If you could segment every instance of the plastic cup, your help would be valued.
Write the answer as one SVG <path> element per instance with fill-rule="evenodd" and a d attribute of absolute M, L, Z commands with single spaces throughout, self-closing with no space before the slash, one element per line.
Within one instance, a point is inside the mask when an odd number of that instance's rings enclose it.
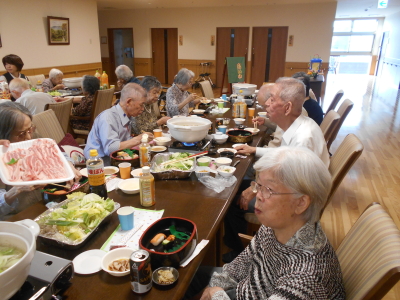
<path fill-rule="evenodd" d="M 133 229 L 134 225 L 134 208 L 130 206 L 125 206 L 127 207 L 122 207 L 117 210 L 117 214 L 121 225 L 121 229 L 125 231 Z"/>
<path fill-rule="evenodd" d="M 224 102 L 218 102 L 218 108 L 223 108 L 224 106 Z"/>
<path fill-rule="evenodd" d="M 154 129 L 153 132 L 154 137 L 156 138 L 157 137 L 161 137 L 162 135 L 162 129 Z"/>
<path fill-rule="evenodd" d="M 218 130 L 223 133 L 225 134 L 227 130 L 227 126 L 225 125 L 220 125 L 219 127 L 218 125 Z"/>
<path fill-rule="evenodd" d="M 122 163 L 121 163 L 117 166 L 119 167 L 120 175 L 121 179 L 126 179 L 130 178 L 131 166 L 131 164 L 126 162 Z"/>
<path fill-rule="evenodd" d="M 250 117 L 254 117 L 255 112 L 255 108 L 248 108 L 248 116 Z"/>
<path fill-rule="evenodd" d="M 222 97 L 223 100 L 226 100 L 227 99 L 227 95 L 225 94 L 223 94 Z"/>
<path fill-rule="evenodd" d="M 201 157 L 197 159 L 197 165 L 200 166 L 206 166 L 208 167 L 210 165 L 211 161 L 212 160 L 208 157 Z"/>

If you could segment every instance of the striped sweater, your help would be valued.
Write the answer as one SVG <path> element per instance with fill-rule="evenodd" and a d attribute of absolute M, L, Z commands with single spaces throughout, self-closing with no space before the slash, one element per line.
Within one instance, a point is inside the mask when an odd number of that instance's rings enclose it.
<path fill-rule="evenodd" d="M 214 273 L 209 286 L 218 286 L 225 290 L 236 288 L 236 299 L 269 299 L 273 300 L 284 299 L 345 299 L 345 294 L 339 262 L 333 249 L 319 224 L 306 223 L 285 245 L 278 242 L 271 228 L 261 226 L 259 230 L 249 245 L 232 263 L 224 265 L 222 273 Z M 213 295 L 212 300 L 230 299 L 225 292 L 219 291 Z"/>

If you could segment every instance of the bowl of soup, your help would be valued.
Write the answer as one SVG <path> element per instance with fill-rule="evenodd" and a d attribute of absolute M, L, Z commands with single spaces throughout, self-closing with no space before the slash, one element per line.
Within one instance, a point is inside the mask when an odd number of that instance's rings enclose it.
<path fill-rule="evenodd" d="M 1 297 L 4 299 L 8 299 L 18 291 L 25 281 L 29 273 L 31 262 L 34 256 L 36 249 L 36 238 L 39 233 L 40 229 L 38 224 L 30 219 L 17 222 L 0 222 L 0 248 L 4 254 L 11 253 L 16 258 L 11 262 L 5 262 L 4 255 L 0 260 L 4 262 L 0 267 L 2 270 L 0 273 L 0 285 Z"/>

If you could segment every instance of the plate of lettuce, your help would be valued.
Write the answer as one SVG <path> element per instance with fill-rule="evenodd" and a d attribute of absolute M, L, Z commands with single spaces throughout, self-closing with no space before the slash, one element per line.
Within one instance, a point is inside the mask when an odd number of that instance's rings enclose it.
<path fill-rule="evenodd" d="M 120 207 L 120 204 L 115 202 L 111 198 L 104 199 L 95 194 L 88 194 L 80 192 L 77 192 L 67 195 L 67 199 L 54 207 L 46 211 L 34 220 L 40 225 L 40 231 L 39 236 L 46 242 L 55 245 L 63 246 L 67 248 L 74 249 L 78 248 L 84 244 L 94 233 L 100 224 L 106 220 L 110 215 Z"/>

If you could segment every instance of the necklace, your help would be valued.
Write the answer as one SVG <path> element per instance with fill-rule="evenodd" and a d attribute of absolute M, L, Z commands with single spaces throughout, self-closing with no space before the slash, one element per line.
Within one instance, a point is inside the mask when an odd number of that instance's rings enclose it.
<path fill-rule="evenodd" d="M 147 109 L 146 105 L 144 105 L 145 110 L 150 114 L 151 114 L 152 110 L 152 105 L 150 106 L 150 110 Z"/>

